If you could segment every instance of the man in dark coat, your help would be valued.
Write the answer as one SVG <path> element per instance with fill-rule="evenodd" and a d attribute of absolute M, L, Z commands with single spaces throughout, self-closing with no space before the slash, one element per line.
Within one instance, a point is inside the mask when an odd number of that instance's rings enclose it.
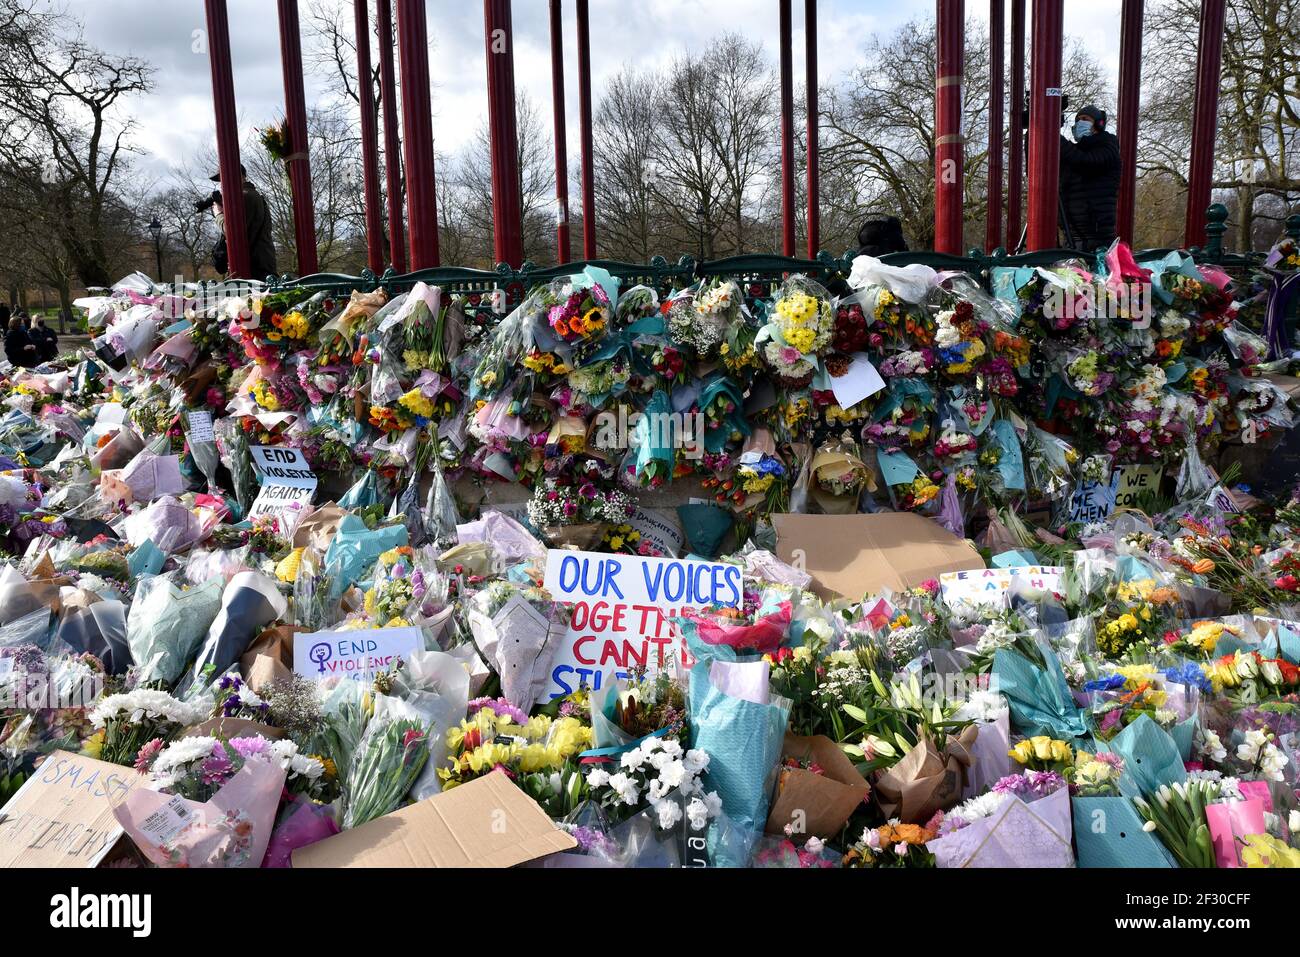
<path fill-rule="evenodd" d="M 58 354 L 58 336 L 54 331 L 45 325 L 45 319 L 39 316 L 33 320 L 33 326 L 29 333 L 32 343 L 36 345 L 41 361 L 49 361 L 55 359 Z"/>
<path fill-rule="evenodd" d="M 246 232 L 249 250 L 251 277 L 237 277 L 261 280 L 277 275 L 276 255 L 272 232 L 272 221 L 266 200 L 247 177 L 245 168 L 241 165 Z M 222 221 L 223 234 L 214 247 L 213 254 L 214 267 L 221 273 L 228 272 L 228 254 Z M 220 218 L 221 208 L 219 194 L 216 194 L 217 202 L 214 207 Z M 221 182 L 219 173 L 210 178 L 215 182 Z"/>
<path fill-rule="evenodd" d="M 891 253 L 909 251 L 903 235 L 901 222 L 897 216 L 885 216 L 866 221 L 859 230 L 859 255 L 864 255 L 877 257 Z"/>
<path fill-rule="evenodd" d="M 40 363 L 38 349 L 31 341 L 23 326 L 21 318 L 16 315 L 11 317 L 7 334 L 5 338 L 5 352 L 8 360 L 15 368 L 32 367 Z"/>
<path fill-rule="evenodd" d="M 1086 106 L 1076 114 L 1074 130 L 1075 142 L 1061 136 L 1061 171 L 1060 190 L 1073 248 L 1090 254 L 1109 246 L 1116 237 L 1116 212 L 1121 164 L 1118 138 L 1105 129 L 1107 114 L 1095 106 Z"/>

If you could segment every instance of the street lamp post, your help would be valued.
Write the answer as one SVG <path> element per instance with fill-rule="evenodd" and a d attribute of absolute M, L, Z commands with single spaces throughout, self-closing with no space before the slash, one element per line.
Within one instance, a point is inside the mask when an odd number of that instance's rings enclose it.
<path fill-rule="evenodd" d="M 163 278 L 163 269 L 162 265 L 160 240 L 162 231 L 162 225 L 155 213 L 148 227 L 149 231 L 153 238 L 158 279 L 161 284 Z"/>

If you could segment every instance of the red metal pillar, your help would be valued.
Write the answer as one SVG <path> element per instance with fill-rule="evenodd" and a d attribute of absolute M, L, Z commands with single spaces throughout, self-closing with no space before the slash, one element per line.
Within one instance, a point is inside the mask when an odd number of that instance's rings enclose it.
<path fill-rule="evenodd" d="M 1206 212 L 1211 199 L 1220 76 L 1225 22 L 1226 0 L 1202 0 L 1197 60 L 1197 71 L 1191 155 L 1189 165 L 1188 188 L 1184 243 L 1185 247 L 1202 246 L 1206 243 Z"/>
<path fill-rule="evenodd" d="M 820 228 L 819 125 L 817 56 L 818 52 L 817 29 L 817 0 L 805 0 L 805 35 L 806 85 L 807 187 L 807 246 L 809 259 L 815 259 L 820 249 Z"/>
<path fill-rule="evenodd" d="M 517 269 L 523 265 L 522 204 L 516 121 L 511 6 L 510 0 L 484 0 L 485 35 L 491 159 L 494 250 L 496 262 L 504 262 Z"/>
<path fill-rule="evenodd" d="M 1024 127 L 1022 113 L 1024 107 L 1025 75 L 1024 53 L 1025 49 L 1025 0 L 1011 0 L 1010 105 L 1008 145 L 1006 240 L 1011 252 L 1015 252 L 1018 247 L 1023 221 L 1021 217 L 1022 203 L 1024 152 Z"/>
<path fill-rule="evenodd" d="M 577 0 L 576 9 L 581 148 L 583 228 L 583 259 L 591 260 L 597 257 L 592 113 L 590 41 L 588 0 Z"/>
<path fill-rule="evenodd" d="M 936 0 L 937 57 L 935 117 L 935 251 L 957 256 L 962 254 L 964 159 L 962 124 L 964 53 L 964 0 Z"/>
<path fill-rule="evenodd" d="M 1031 251 L 1054 248 L 1058 245 L 1058 231 L 1061 94 L 1060 90 L 1063 41 L 1063 0 L 1033 0 L 1031 79 L 1027 250 Z"/>
<path fill-rule="evenodd" d="M 784 256 L 793 257 L 795 253 L 795 227 L 793 121 L 792 32 L 791 0 L 779 0 L 780 86 L 781 127 L 780 134 L 781 166 L 782 252 Z"/>
<path fill-rule="evenodd" d="M 403 210 L 402 161 L 398 130 L 399 118 L 393 52 L 393 21 L 391 0 L 377 0 L 377 37 L 380 59 L 381 99 L 384 133 L 385 175 L 391 265 L 397 274 L 407 273 L 407 260 Z"/>
<path fill-rule="evenodd" d="M 1135 217 L 1137 145 L 1141 82 L 1144 0 L 1124 0 L 1121 17 L 1121 43 L 1120 52 L 1118 110 L 1118 134 L 1121 160 L 1120 184 L 1117 202 L 1117 237 L 1129 245 L 1133 244 Z"/>
<path fill-rule="evenodd" d="M 426 13 L 424 0 L 397 0 L 398 41 L 401 78 L 403 132 L 409 216 L 409 246 L 412 271 L 439 266 L 434 153 L 430 94 Z"/>
<path fill-rule="evenodd" d="M 373 88 L 371 82 L 372 69 L 371 62 L 369 17 L 367 0 L 354 0 L 354 28 L 357 57 L 358 96 L 360 113 L 361 143 L 364 183 L 364 205 L 368 267 L 376 275 L 383 273 L 383 232 L 379 182 L 378 153 L 378 139 Z"/>
<path fill-rule="evenodd" d="M 301 43 L 297 0 L 278 0 L 278 17 L 286 114 L 291 154 L 286 160 L 289 176 L 294 215 L 295 240 L 299 276 L 315 274 L 318 268 L 305 96 L 303 83 Z"/>
<path fill-rule="evenodd" d="M 226 236 L 229 274 L 237 278 L 262 280 L 267 277 L 252 277 L 243 197 L 238 128 L 236 114 L 226 0 L 205 0 L 205 6 L 217 145 L 221 182 L 223 219 Z"/>
<path fill-rule="evenodd" d="M 564 80 L 562 17 L 561 0 L 550 0 L 550 30 L 553 100 L 556 195 L 558 211 L 556 230 L 557 250 L 557 263 L 564 264 L 570 260 L 568 177 Z"/>
<path fill-rule="evenodd" d="M 1003 153 L 1005 76 L 1004 67 L 1005 0 L 990 0 L 989 36 L 990 40 L 989 77 L 990 91 L 987 201 L 985 246 L 988 253 L 1003 245 Z"/>

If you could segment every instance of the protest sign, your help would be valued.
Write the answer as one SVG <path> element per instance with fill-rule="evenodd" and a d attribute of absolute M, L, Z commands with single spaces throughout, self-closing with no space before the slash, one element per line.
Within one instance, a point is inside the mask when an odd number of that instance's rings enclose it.
<path fill-rule="evenodd" d="M 939 576 L 944 601 L 950 605 L 959 602 L 976 605 L 1001 604 L 1003 595 L 1015 584 L 1030 591 L 1060 593 L 1062 589 L 1061 581 L 1065 570 L 1059 566 L 1015 566 L 1006 568 L 995 568 L 949 572 Z"/>
<path fill-rule="evenodd" d="M 687 609 L 739 606 L 743 599 L 742 569 L 737 564 L 654 558 L 553 549 L 548 551 L 544 584 L 554 600 L 573 604 L 573 615 L 552 663 L 551 679 L 538 699 L 543 702 L 570 693 L 585 684 L 594 691 L 615 678 L 626 677 L 629 667 L 661 668 L 674 658 L 684 660 L 685 645 L 667 619 Z"/>
<path fill-rule="evenodd" d="M 114 817 L 113 804 L 120 804 L 133 789 L 142 787 L 148 778 L 133 769 L 62 751 L 56 751 L 48 757 L 0 811 L 0 867 L 56 867 L 89 868 L 99 865 L 124 832 Z"/>
<path fill-rule="evenodd" d="M 297 634 L 293 640 L 295 672 L 309 678 L 319 679 L 337 675 L 369 682 L 378 674 L 391 668 L 396 658 L 409 656 L 411 652 L 424 649 L 423 635 L 419 627 L 344 630 Z"/>
<path fill-rule="evenodd" d="M 290 509 L 302 509 L 309 505 L 317 486 L 317 478 L 299 449 L 284 447 L 250 446 L 250 452 L 255 466 L 263 479 L 261 489 L 249 512 L 248 518 L 270 515 L 280 515 Z"/>
<path fill-rule="evenodd" d="M 1069 500 L 1068 521 L 1086 524 L 1101 522 L 1114 510 L 1116 495 L 1115 483 L 1105 483 L 1094 481 L 1083 481 L 1076 487 Z"/>
<path fill-rule="evenodd" d="M 1115 489 L 1114 508 L 1133 508 L 1141 494 L 1158 491 L 1163 475 L 1163 469 L 1155 465 L 1130 465 L 1117 466 L 1113 474 L 1113 482 Z"/>
<path fill-rule="evenodd" d="M 627 524 L 640 533 L 643 541 L 647 543 L 659 553 L 666 555 L 676 555 L 682 550 L 684 539 L 676 515 L 659 509 L 645 509 L 637 507 Z"/>

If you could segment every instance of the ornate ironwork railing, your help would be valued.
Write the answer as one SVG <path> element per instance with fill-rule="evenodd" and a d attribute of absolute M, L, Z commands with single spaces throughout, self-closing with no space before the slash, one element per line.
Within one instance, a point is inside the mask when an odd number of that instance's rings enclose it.
<path fill-rule="evenodd" d="M 787 275 L 802 273 L 824 281 L 848 276 L 857 253 L 851 250 L 838 257 L 824 251 L 814 259 L 789 258 L 772 254 L 749 254 L 701 262 L 686 254 L 673 263 L 658 255 L 645 264 L 599 259 L 540 268 L 527 261 L 518 270 L 501 263 L 493 270 L 458 267 L 438 267 L 401 274 L 389 270 L 378 276 L 366 269 L 358 277 L 326 272 L 299 278 L 287 275 L 269 280 L 272 288 L 300 287 L 342 295 L 358 290 L 367 292 L 382 288 L 390 294 L 405 292 L 420 281 L 487 302 L 495 290 L 505 290 L 508 305 L 516 304 L 529 288 L 592 266 L 604 268 L 628 285 L 647 284 L 661 293 L 707 276 L 735 276 L 754 295 L 765 295 Z M 1076 250 L 1051 249 L 1011 256 L 1001 247 L 988 254 L 973 248 L 964 258 L 923 250 L 881 256 L 890 265 L 925 264 L 939 270 L 966 271 L 987 282 L 994 267 L 1041 266 L 1082 255 Z M 1199 262 L 1213 263 L 1230 272 L 1244 272 L 1263 260 L 1263 252 L 1225 252 L 1222 241 L 1227 230 L 1228 209 L 1219 203 L 1208 207 L 1207 246 L 1186 250 Z M 1287 218 L 1286 233 L 1300 242 L 1300 214 Z M 1152 249 L 1136 252 L 1139 260 L 1164 256 L 1171 249 Z"/>

